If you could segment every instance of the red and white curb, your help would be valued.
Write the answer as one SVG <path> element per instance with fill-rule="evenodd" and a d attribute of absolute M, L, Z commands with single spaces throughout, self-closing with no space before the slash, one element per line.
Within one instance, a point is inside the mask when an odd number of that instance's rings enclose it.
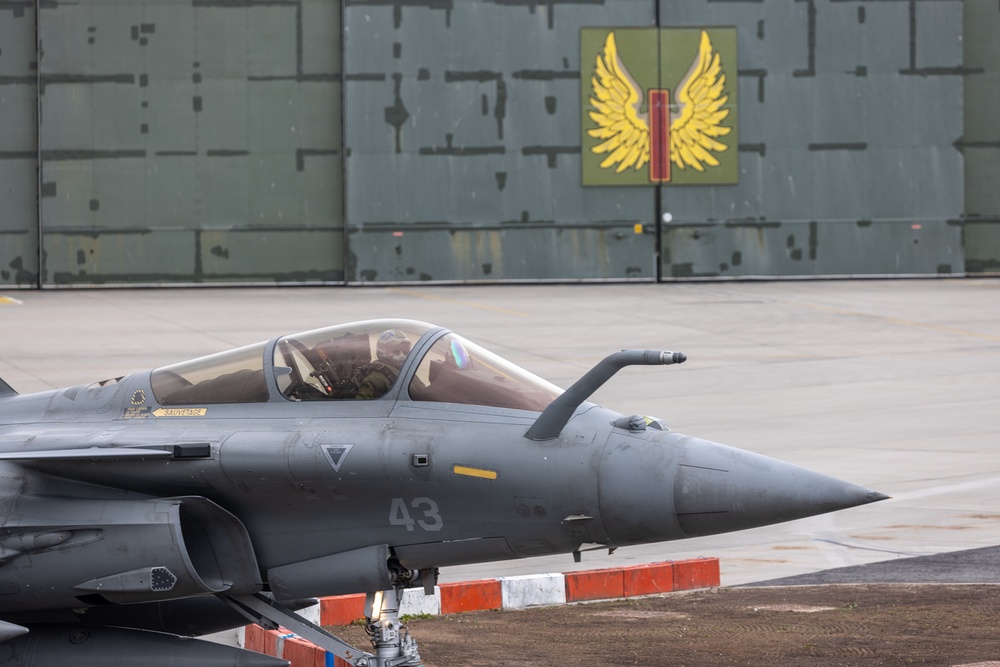
<path fill-rule="evenodd" d="M 720 586 L 719 562 L 717 558 L 699 558 L 596 570 L 519 576 L 437 585 L 433 595 L 424 595 L 423 589 L 407 589 L 401 600 L 400 615 L 444 615 L 472 611 L 511 609 L 605 599 L 615 599 Z M 292 667 L 348 667 L 347 663 L 293 634 L 282 631 L 267 631 L 257 625 L 247 625 L 241 633 L 240 645 L 244 648 L 288 660 Z M 308 619 L 323 626 L 347 625 L 364 616 L 365 594 L 321 598 L 319 606 L 298 612 Z"/>

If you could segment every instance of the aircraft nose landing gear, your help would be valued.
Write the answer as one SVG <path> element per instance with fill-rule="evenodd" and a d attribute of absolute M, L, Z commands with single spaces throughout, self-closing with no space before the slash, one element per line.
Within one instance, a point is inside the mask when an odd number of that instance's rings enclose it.
<path fill-rule="evenodd" d="M 392 589 L 368 594 L 366 605 L 367 631 L 372 640 L 374 654 L 359 650 L 268 597 L 259 593 L 252 595 L 223 596 L 249 619 L 268 629 L 276 629 L 281 626 L 340 658 L 352 667 L 422 667 L 416 643 L 399 620 L 399 607 L 400 591 Z"/>
<path fill-rule="evenodd" d="M 399 620 L 399 604 L 401 596 L 395 589 L 391 589 L 368 594 L 365 607 L 365 614 L 368 621 L 366 628 L 376 655 L 372 658 L 363 658 L 354 664 L 358 667 L 420 667 L 421 661 L 415 640 L 411 637 L 407 628 Z"/>

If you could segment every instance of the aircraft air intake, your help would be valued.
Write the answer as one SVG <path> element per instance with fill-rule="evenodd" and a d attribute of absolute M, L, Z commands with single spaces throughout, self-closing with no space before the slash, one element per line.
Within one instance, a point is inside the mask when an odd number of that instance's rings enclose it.
<path fill-rule="evenodd" d="M 76 607 L 112 603 L 127 604 L 233 591 L 254 593 L 262 586 L 250 541 L 241 523 L 234 516 L 204 498 L 194 497 L 148 500 L 75 500 L 71 515 L 58 498 L 32 497 L 23 499 L 13 511 L 21 515 L 20 531 L 0 541 L 0 546 L 8 559 L 5 568 L 8 580 L 5 604 L 8 610 L 31 609 L 42 605 Z"/>

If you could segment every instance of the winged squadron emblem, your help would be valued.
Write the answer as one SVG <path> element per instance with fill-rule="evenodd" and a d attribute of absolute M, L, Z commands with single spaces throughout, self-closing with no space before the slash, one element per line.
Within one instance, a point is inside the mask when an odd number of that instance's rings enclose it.
<path fill-rule="evenodd" d="M 721 124 L 731 114 L 727 104 L 729 97 L 724 93 L 726 77 L 722 71 L 720 54 L 714 47 L 707 32 L 702 30 L 699 47 L 692 64 L 675 89 L 674 105 L 670 104 L 670 89 L 649 89 L 648 111 L 643 112 L 643 90 L 631 76 L 619 55 L 614 32 L 608 34 L 602 51 L 597 55 L 594 75 L 591 79 L 592 89 L 590 118 L 598 126 L 587 131 L 588 135 L 601 141 L 592 151 L 604 157 L 599 167 L 621 173 L 629 169 L 639 170 L 649 163 L 650 182 L 670 182 L 671 162 L 678 170 L 690 168 L 700 172 L 720 164 L 717 155 L 727 150 L 727 145 L 717 140 L 731 133 L 732 128 Z"/>

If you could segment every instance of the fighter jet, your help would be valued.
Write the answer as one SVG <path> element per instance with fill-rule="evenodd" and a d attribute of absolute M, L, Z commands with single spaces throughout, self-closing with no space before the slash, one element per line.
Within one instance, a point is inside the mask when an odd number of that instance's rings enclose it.
<path fill-rule="evenodd" d="M 673 432 L 658 418 L 620 414 L 587 401 L 594 391 L 624 366 L 682 364 L 686 355 L 670 351 L 626 350 L 608 356 L 565 391 L 445 328 L 408 320 L 374 320 L 319 329 L 92 384 L 21 395 L 0 379 L 0 663 L 26 667 L 122 665 L 272 667 L 286 661 L 192 638 L 255 622 L 288 628 L 357 667 L 413 666 L 422 664 L 417 645 L 399 619 L 398 600 L 407 586 L 432 591 L 440 567 L 649 543 L 741 530 L 856 506 L 886 498 L 882 494 L 763 456 Z M 353 647 L 295 613 L 318 596 L 365 592 L 370 650 Z"/>

